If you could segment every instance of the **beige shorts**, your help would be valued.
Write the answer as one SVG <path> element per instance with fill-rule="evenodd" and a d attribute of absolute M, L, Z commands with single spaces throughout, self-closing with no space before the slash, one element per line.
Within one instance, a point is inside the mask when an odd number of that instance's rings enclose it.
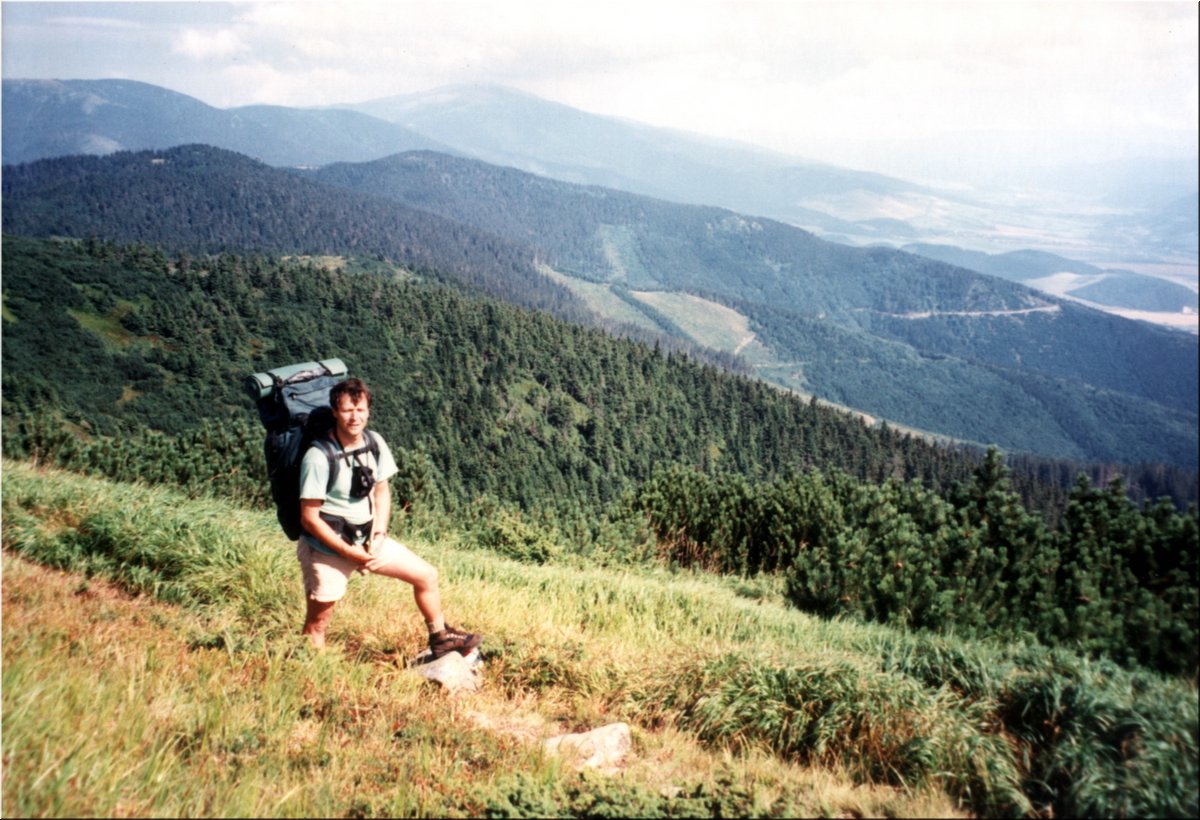
<path fill-rule="evenodd" d="M 324 603 L 339 601 L 346 594 L 349 577 L 356 572 L 369 572 L 407 580 L 415 568 L 425 563 L 401 543 L 387 537 L 373 554 L 373 559 L 366 564 L 359 564 L 339 555 L 332 555 L 312 549 L 303 538 L 297 540 L 296 553 L 301 566 L 305 592 L 309 599 Z"/>

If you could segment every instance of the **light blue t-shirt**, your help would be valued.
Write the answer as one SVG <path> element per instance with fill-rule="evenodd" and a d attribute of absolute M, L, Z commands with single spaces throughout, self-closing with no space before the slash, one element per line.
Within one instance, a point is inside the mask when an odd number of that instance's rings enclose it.
<path fill-rule="evenodd" d="M 362 524 L 372 519 L 372 504 L 367 497 L 354 499 L 350 496 L 353 468 L 356 464 L 372 468 L 376 483 L 386 481 L 399 470 L 387 444 L 378 434 L 370 433 L 378 444 L 379 454 L 378 460 L 368 451 L 352 457 L 345 456 L 334 438 L 335 450 L 341 460 L 335 483 L 326 493 L 330 464 L 326 453 L 317 445 L 310 447 L 303 457 L 300 468 L 300 499 L 322 500 L 321 513 L 340 517 L 353 524 Z M 301 537 L 310 547 L 326 554 L 335 554 L 305 531 Z"/>

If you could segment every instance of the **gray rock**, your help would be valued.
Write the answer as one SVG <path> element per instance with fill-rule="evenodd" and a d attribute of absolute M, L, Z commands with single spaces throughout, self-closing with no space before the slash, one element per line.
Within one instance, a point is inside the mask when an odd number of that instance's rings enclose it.
<path fill-rule="evenodd" d="M 476 653 L 472 653 L 473 658 L 467 658 L 456 652 L 451 652 L 434 661 L 428 661 L 429 655 L 427 650 L 416 658 L 410 668 L 417 674 L 440 685 L 451 695 L 478 691 L 482 684 L 482 665 Z"/>
<path fill-rule="evenodd" d="M 632 741 L 630 727 L 623 721 L 598 728 L 587 732 L 562 735 L 547 739 L 543 744 L 545 751 L 549 754 L 562 756 L 578 768 L 587 768 L 608 770 L 617 766 L 632 749 Z"/>

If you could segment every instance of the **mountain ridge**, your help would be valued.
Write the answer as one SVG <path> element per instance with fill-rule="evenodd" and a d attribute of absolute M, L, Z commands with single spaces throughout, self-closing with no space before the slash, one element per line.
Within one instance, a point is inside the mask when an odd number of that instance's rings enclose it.
<path fill-rule="evenodd" d="M 577 299 L 534 269 L 527 250 L 497 236 L 401 204 L 350 192 L 330 199 L 327 187 L 225 149 L 195 144 L 161 151 L 122 152 L 104 157 L 70 157 L 5 167 L 3 213 L 4 231 L 29 235 L 97 236 L 152 243 L 178 250 L 216 254 L 229 249 L 317 254 L 333 252 L 386 255 L 403 265 L 448 274 L 461 285 L 486 291 L 501 288 L 507 298 L 531 307 L 585 320 L 587 314 Z"/>
<path fill-rule="evenodd" d="M 774 308 L 810 304 L 809 313 L 839 316 L 842 326 L 857 330 L 862 324 L 854 311 L 871 310 L 882 315 L 974 313 L 1013 315 L 1028 308 L 1054 304 L 1070 315 L 1107 323 L 1099 315 L 1017 284 L 934 263 L 924 263 L 902 252 L 881 248 L 857 249 L 826 242 L 806 232 L 771 220 L 750 218 L 721 209 L 674 205 L 618 192 L 582 187 L 451 157 L 417 152 L 354 166 L 339 164 L 314 172 L 314 178 L 406 202 L 540 248 L 570 270 L 592 269 L 583 278 L 602 282 L 614 276 L 607 235 L 619 230 L 629 263 L 622 272 L 630 287 L 660 288 L 712 295 L 727 303 L 767 300 Z M 1195 409 L 1186 390 L 1176 395 L 1180 407 Z M 1011 367 L 1018 363 L 1012 357 L 995 359 L 993 363 Z M 1157 332 L 1133 330 L 1118 322 L 1114 326 L 1157 338 Z M 555 209 L 571 216 L 556 222 Z M 872 265 L 888 273 L 869 276 Z M 656 231 L 674 238 L 667 240 L 649 235 Z M 729 280 L 738 276 L 745 282 L 744 288 Z M 944 346 L 935 352 L 954 353 Z"/>
<path fill-rule="evenodd" d="M 579 292 L 535 271 L 539 252 L 575 253 L 574 284 L 612 286 L 608 252 L 624 260 L 625 288 L 656 287 L 715 299 L 751 318 L 756 336 L 796 372 L 810 393 L 910 426 L 1021 451 L 1023 430 L 1051 436 L 1037 450 L 1049 455 L 1103 461 L 1186 461 L 1195 446 L 1195 351 L 1181 338 L 1064 303 L 1053 319 L 1031 314 L 985 321 L 957 316 L 932 317 L 919 323 L 887 315 L 919 311 L 1010 311 L 1053 303 L 1022 286 L 892 250 L 838 246 L 781 223 L 744 217 L 722 209 L 675 205 L 619 192 L 570 185 L 474 161 L 426 152 L 402 155 L 391 162 L 444 183 L 416 182 L 426 201 L 405 206 L 374 193 L 347 191 L 215 149 L 198 146 L 164 152 L 53 160 L 4 169 L 4 222 L 6 231 L 36 235 L 98 236 L 210 251 L 235 248 L 303 253 L 367 252 L 423 266 L 442 265 L 459 281 L 510 300 L 591 323 L 594 314 Z M 1077 351 L 1071 367 L 1086 366 L 1091 374 L 1047 371 L 1034 381 L 1033 359 L 1052 364 L 1056 346 Z M 434 216 L 437 197 L 454 199 L 469 212 L 494 215 L 491 223 L 471 224 L 468 212 Z M 385 180 L 381 165 L 363 165 L 368 177 Z M 1118 441 L 1095 432 L 1107 426 L 1122 431 Z M 550 198 L 541 208 L 529 204 L 539 190 Z M 545 220 L 528 235 L 532 217 Z M 1087 384 L 1105 373 L 1111 383 Z M 942 404 L 928 402 L 929 395 L 945 396 Z M 1119 392 L 1133 387 L 1147 398 Z M 494 220 L 515 219 L 507 228 Z"/>
<path fill-rule="evenodd" d="M 801 223 L 807 221 L 830 231 L 862 232 L 863 226 L 793 202 L 795 189 L 810 193 L 868 191 L 875 194 L 930 193 L 924 186 L 874 172 L 859 171 L 787 155 L 732 140 L 724 140 L 588 112 L 501 86 L 468 86 L 458 85 L 342 106 L 410 127 L 456 147 L 479 160 L 565 181 L 619 189 L 679 203 L 709 205 Z M 730 199 L 729 191 L 741 188 L 748 190 Z"/>
<path fill-rule="evenodd" d="M 263 105 L 218 109 L 190 96 L 135 80 L 19 80 L 3 79 L 4 98 L 3 161 L 9 165 L 72 154 L 108 154 L 116 151 L 160 150 L 183 144 L 202 143 L 230 150 L 276 166 L 317 165 L 343 160 L 364 160 L 405 150 L 421 148 L 453 153 L 454 149 L 398 126 L 349 110 L 306 109 Z"/>
<path fill-rule="evenodd" d="M 1142 179 L 1167 180 L 1175 197 L 1190 193 L 1178 180 L 1195 179 L 1196 157 L 1147 163 L 1133 160 L 1055 175 L 1047 171 L 1032 174 L 1010 189 L 923 183 L 902 177 L 841 167 L 741 143 L 589 113 L 500 86 L 459 86 L 382 98 L 345 106 L 413 127 L 478 159 L 572 182 L 598 184 L 684 203 L 717 205 L 743 213 L 766 216 L 818 231 L 826 238 L 853 244 L 887 243 L 899 246 L 920 235 L 928 241 L 968 239 L 981 250 L 1012 250 L 1015 242 L 1057 252 L 1089 245 L 1107 249 L 1098 255 L 1182 254 L 1194 262 L 1198 255 L 1195 222 L 1181 224 L 1179 207 L 1171 208 Z M 1097 220 L 1088 211 L 1107 201 L 1114 217 Z M 651 137 L 660 151 L 644 157 L 642 144 Z M 1055 223 L 1055 232 L 1045 232 L 1047 217 Z M 524 123 L 537 123 L 536 139 Z M 614 175 L 620 168 L 622 184 L 614 186 Z M 1148 240 L 1145 251 L 1139 250 L 1139 237 Z"/>
<path fill-rule="evenodd" d="M 453 87 L 362 102 L 301 109 L 259 105 L 223 111 L 191 99 L 189 109 L 204 115 L 190 132 L 179 131 L 187 124 L 178 107 L 150 105 L 177 92 L 146 96 L 141 110 L 126 113 L 151 135 L 132 142 L 119 130 L 90 132 L 72 142 L 64 138 L 48 143 L 51 134 L 77 132 L 88 125 L 79 105 L 64 107 L 59 97 L 74 87 L 97 97 L 106 87 L 139 85 L 126 80 L 48 81 L 4 79 L 5 109 L 11 114 L 3 137 L 6 163 L 77 153 L 103 153 L 118 149 L 164 148 L 172 144 L 205 143 L 257 157 L 275 166 L 317 166 L 339 161 L 366 161 L 402 151 L 426 149 L 469 156 L 576 183 L 597 184 L 681 203 L 714 205 L 785 221 L 843 243 L 901 245 L 916 241 L 961 244 L 991 252 L 1030 247 L 1094 260 L 1197 261 L 1195 206 L 1183 198 L 1170 205 L 1128 196 L 1129 188 L 1111 188 L 1126 199 L 1097 212 L 1107 189 L 1091 186 L 1091 200 L 1074 191 L 1065 198 L 1043 195 L 1026 184 L 1017 192 L 930 185 L 788 156 L 755 146 L 590 113 L 502 87 Z M 363 112 L 422 122 L 423 133 Z M 21 99 L 48 85 L 59 87 L 58 96 L 43 93 L 37 106 Z M 328 119 L 353 115 L 359 118 L 331 128 Z M 242 117 L 241 132 L 228 125 L 231 117 Z"/>

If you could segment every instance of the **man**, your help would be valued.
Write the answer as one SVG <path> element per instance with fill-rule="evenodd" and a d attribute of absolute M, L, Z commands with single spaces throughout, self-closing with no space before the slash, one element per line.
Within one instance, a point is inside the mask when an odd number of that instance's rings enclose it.
<path fill-rule="evenodd" d="M 411 584 L 416 603 L 429 629 L 429 647 L 435 659 L 453 650 L 465 655 L 482 643 L 482 636 L 458 631 L 444 622 L 436 569 L 404 546 L 386 535 L 391 512 L 391 497 L 388 479 L 398 471 L 387 443 L 375 433 L 365 433 L 373 397 L 365 383 L 353 377 L 336 384 L 329 393 L 334 425 L 329 435 L 340 464 L 334 484 L 326 493 L 331 462 L 325 450 L 315 444 L 304 454 L 300 472 L 301 521 L 305 531 L 297 541 L 297 553 L 302 569 L 308 606 L 303 630 L 315 648 L 324 648 L 326 629 L 337 601 L 344 597 L 349 577 L 354 571 L 378 573 Z M 370 451 L 368 434 L 378 443 L 378 458 Z"/>

